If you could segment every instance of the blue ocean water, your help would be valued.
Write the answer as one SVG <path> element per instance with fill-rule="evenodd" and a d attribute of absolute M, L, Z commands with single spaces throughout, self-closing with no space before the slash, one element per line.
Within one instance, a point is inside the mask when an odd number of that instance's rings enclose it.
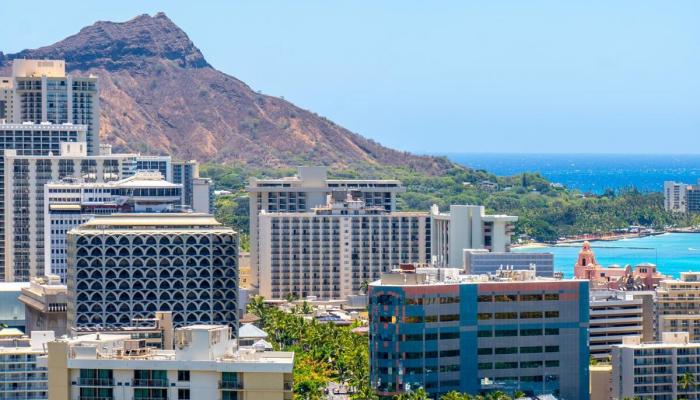
<path fill-rule="evenodd" d="M 688 271 L 700 271 L 700 233 L 667 233 L 661 235 L 627 239 L 615 241 L 591 241 L 591 246 L 596 256 L 598 263 L 605 266 L 616 264 L 623 266 L 629 264 L 633 265 L 645 262 L 655 263 L 659 271 L 664 274 L 679 277 L 681 272 Z M 563 272 L 566 278 L 573 276 L 573 268 L 582 244 L 574 244 L 569 247 L 552 246 L 537 248 L 516 248 L 512 251 L 533 253 L 544 252 L 550 252 L 554 254 L 555 270 Z"/>
<path fill-rule="evenodd" d="M 608 188 L 616 189 L 635 187 L 641 191 L 662 191 L 663 181 L 672 180 L 688 183 L 696 183 L 700 177 L 700 155 L 636 155 L 614 154 L 454 154 L 443 154 L 455 162 L 477 169 L 483 169 L 496 174 L 505 176 L 525 172 L 539 172 L 549 180 L 585 192 L 601 193 Z"/>

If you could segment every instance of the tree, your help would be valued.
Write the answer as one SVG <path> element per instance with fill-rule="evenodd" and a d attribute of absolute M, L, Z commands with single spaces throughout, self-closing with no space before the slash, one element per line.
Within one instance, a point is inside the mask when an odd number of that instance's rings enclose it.
<path fill-rule="evenodd" d="M 697 386 L 695 377 L 692 373 L 688 372 L 685 372 L 679 379 L 679 387 L 687 394 L 689 391 Z"/>
<path fill-rule="evenodd" d="M 461 393 L 456 391 L 452 391 L 445 394 L 440 397 L 440 400 L 471 400 L 472 398 L 470 395 Z"/>
<path fill-rule="evenodd" d="M 256 295 L 251 299 L 247 305 L 247 311 L 252 314 L 256 315 L 258 317 L 263 321 L 262 325 L 264 325 L 264 320 L 267 315 L 268 307 L 265 303 L 264 296 Z"/>
<path fill-rule="evenodd" d="M 422 388 L 418 388 L 417 390 L 405 392 L 395 396 L 394 399 L 397 400 L 430 400 L 430 399 L 426 391 Z"/>
<path fill-rule="evenodd" d="M 366 280 L 362 282 L 360 286 L 360 291 L 362 294 L 366 294 L 368 291 L 369 285 L 369 281 Z"/>

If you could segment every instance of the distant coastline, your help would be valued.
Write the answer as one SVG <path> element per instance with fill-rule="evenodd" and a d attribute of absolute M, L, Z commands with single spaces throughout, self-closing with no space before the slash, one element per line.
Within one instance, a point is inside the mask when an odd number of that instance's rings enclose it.
<path fill-rule="evenodd" d="M 700 177 L 700 155 L 672 155 L 582 154 L 499 154 L 443 153 L 438 155 L 446 156 L 453 161 L 472 168 L 486 170 L 497 175 L 508 176 L 524 172 L 539 172 L 551 182 L 560 183 L 568 188 L 599 194 L 608 189 L 619 190 L 633 187 L 642 192 L 661 192 L 664 180 L 673 180 L 691 183 L 697 182 Z"/>

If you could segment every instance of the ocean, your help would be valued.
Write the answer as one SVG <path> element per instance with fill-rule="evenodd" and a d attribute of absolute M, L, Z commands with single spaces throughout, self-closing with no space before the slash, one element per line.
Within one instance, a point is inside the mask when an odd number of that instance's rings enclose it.
<path fill-rule="evenodd" d="M 688 183 L 696 183 L 700 177 L 700 155 L 650 155 L 598 154 L 454 154 L 443 154 L 455 162 L 477 169 L 483 169 L 501 176 L 512 175 L 523 172 L 539 172 L 550 181 L 563 184 L 567 187 L 585 192 L 602 193 L 608 188 L 615 189 L 634 187 L 641 191 L 650 192 L 661 192 L 664 180 L 673 180 Z"/>
<path fill-rule="evenodd" d="M 598 263 L 604 266 L 609 266 L 615 264 L 622 266 L 648 262 L 656 264 L 659 271 L 664 274 L 679 277 L 681 272 L 688 271 L 700 271 L 700 233 L 667 233 L 662 235 L 625 239 L 614 241 L 591 241 L 591 246 L 596 256 Z M 554 252 L 555 271 L 562 271 L 566 277 L 573 277 L 573 268 L 581 248 L 581 243 L 567 247 L 553 246 L 534 248 L 516 248 L 512 251 L 533 253 L 542 252 Z"/>

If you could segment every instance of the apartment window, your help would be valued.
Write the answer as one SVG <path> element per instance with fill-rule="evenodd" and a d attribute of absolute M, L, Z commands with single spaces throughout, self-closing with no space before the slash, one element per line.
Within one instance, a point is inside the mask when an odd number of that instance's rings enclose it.
<path fill-rule="evenodd" d="M 542 318 L 542 312 L 538 311 L 531 311 L 529 312 L 521 312 L 520 314 L 520 318 L 525 319 L 535 319 Z"/>
<path fill-rule="evenodd" d="M 541 361 L 527 361 L 525 362 L 520 362 L 520 368 L 537 368 L 542 366 L 543 362 Z"/>
<path fill-rule="evenodd" d="M 514 329 L 497 329 L 495 332 L 495 336 L 498 337 L 503 337 L 518 336 L 518 331 Z"/>
<path fill-rule="evenodd" d="M 493 365 L 492 363 L 479 363 L 478 365 L 478 369 L 481 370 L 492 369 Z"/>
<path fill-rule="evenodd" d="M 527 346 L 525 347 L 521 347 L 520 349 L 520 353 L 528 354 L 529 353 L 541 353 L 542 351 L 542 346 Z"/>
<path fill-rule="evenodd" d="M 517 300 L 517 295 L 496 295 L 495 297 L 495 301 L 498 302 L 516 302 Z"/>
<path fill-rule="evenodd" d="M 545 317 L 548 318 L 558 318 L 559 316 L 559 311 L 546 311 L 545 313 Z"/>
<path fill-rule="evenodd" d="M 523 301 L 541 301 L 542 299 L 542 295 L 540 294 L 525 294 L 520 296 L 520 300 Z"/>
<path fill-rule="evenodd" d="M 545 352 L 559 352 L 559 346 L 546 346 L 545 348 Z"/>
<path fill-rule="evenodd" d="M 534 328 L 536 329 L 521 329 L 520 331 L 520 335 L 523 336 L 541 336 L 542 334 L 542 329 L 538 328 Z"/>
<path fill-rule="evenodd" d="M 492 337 L 493 335 L 492 331 L 490 330 L 479 330 L 478 333 L 477 337 Z"/>
<path fill-rule="evenodd" d="M 446 315 L 441 315 L 440 318 L 440 322 L 444 322 L 459 321 L 459 315 L 457 314 L 450 314 Z"/>
<path fill-rule="evenodd" d="M 178 400 L 190 400 L 190 389 L 185 389 L 182 388 L 178 389 Z M 189 371 L 185 371 L 188 372 L 189 374 Z M 178 371 L 181 372 L 183 371 Z"/>
<path fill-rule="evenodd" d="M 489 355 L 493 354 L 493 349 L 491 348 L 479 348 L 478 351 L 478 355 Z"/>
<path fill-rule="evenodd" d="M 545 300 L 555 300 L 555 301 L 559 300 L 559 294 L 555 293 L 551 293 L 553 294 L 545 294 L 544 296 Z"/>
<path fill-rule="evenodd" d="M 506 319 L 517 319 L 517 313 L 515 312 L 503 312 L 499 313 L 495 313 L 495 319 L 499 320 Z"/>
<path fill-rule="evenodd" d="M 490 295 L 479 295 L 477 299 L 478 302 L 491 302 L 493 301 L 493 297 Z"/>
<path fill-rule="evenodd" d="M 450 339 L 455 339 L 459 338 L 459 332 L 441 332 L 440 334 L 440 338 L 441 340 Z"/>
<path fill-rule="evenodd" d="M 545 335 L 559 335 L 559 328 L 545 328 Z"/>
<path fill-rule="evenodd" d="M 516 362 L 499 362 L 495 363 L 495 368 L 498 369 L 517 369 L 518 367 L 518 363 Z"/>
<path fill-rule="evenodd" d="M 559 367 L 559 360 L 546 360 L 545 362 L 545 366 L 548 367 Z"/>
<path fill-rule="evenodd" d="M 516 347 L 500 347 L 495 349 L 495 354 L 517 354 L 518 352 L 518 348 Z"/>
<path fill-rule="evenodd" d="M 477 319 L 480 320 L 489 320 L 492 318 L 492 314 L 490 313 L 478 313 L 477 315 Z"/>
<path fill-rule="evenodd" d="M 190 381 L 190 371 L 186 370 L 179 370 L 178 373 L 178 381 Z"/>

